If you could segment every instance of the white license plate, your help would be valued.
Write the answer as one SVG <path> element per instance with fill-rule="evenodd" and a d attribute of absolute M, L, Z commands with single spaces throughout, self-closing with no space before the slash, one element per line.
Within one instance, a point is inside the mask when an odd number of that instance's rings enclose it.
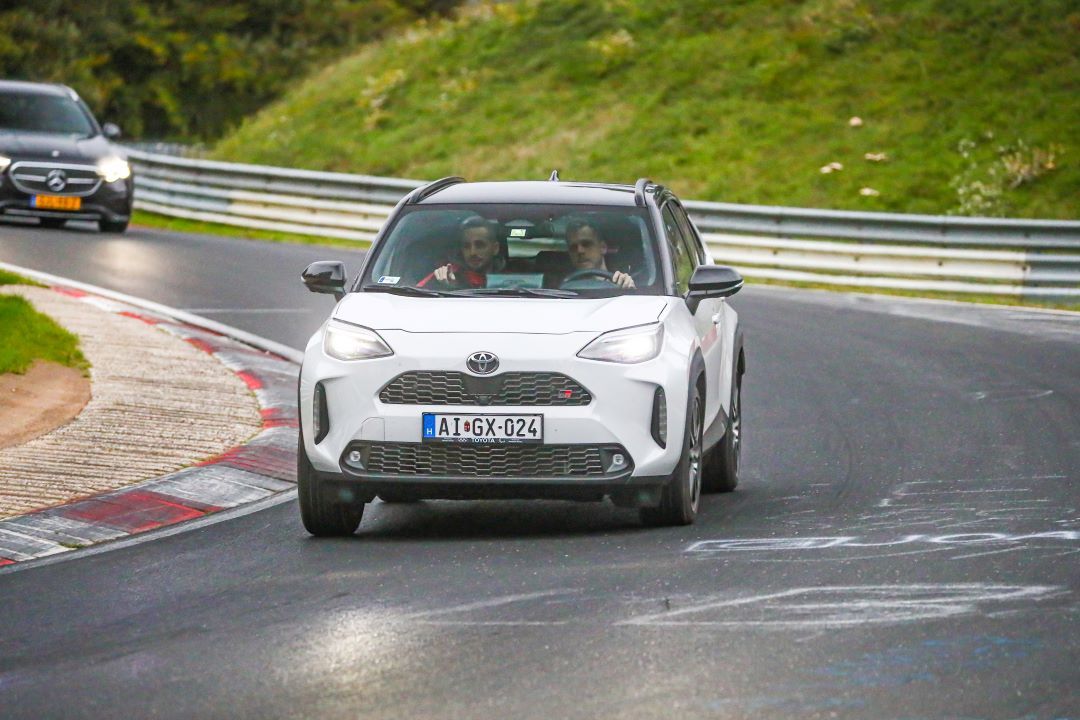
<path fill-rule="evenodd" d="M 543 443 L 543 414 L 515 415 L 492 415 L 422 413 L 422 441 L 464 442 L 470 443 Z"/>

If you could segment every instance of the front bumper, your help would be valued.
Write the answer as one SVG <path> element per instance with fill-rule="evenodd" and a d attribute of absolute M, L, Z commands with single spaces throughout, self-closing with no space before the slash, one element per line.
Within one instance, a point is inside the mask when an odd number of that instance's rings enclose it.
<path fill-rule="evenodd" d="M 0 174 L 0 214 L 20 217 L 47 218 L 68 220 L 103 221 L 116 223 L 129 221 L 132 212 L 133 192 L 133 181 L 132 177 L 110 183 L 103 183 L 93 194 L 82 197 L 80 209 L 75 211 L 48 210 L 38 209 L 32 205 L 33 194 L 24 192 L 15 186 L 7 172 Z"/>
<path fill-rule="evenodd" d="M 299 401 L 305 448 L 314 470 L 325 479 L 371 490 L 365 496 L 387 487 L 439 488 L 439 498 L 457 492 L 467 496 L 557 497 L 568 494 L 605 495 L 632 486 L 649 488 L 663 486 L 681 456 L 689 362 L 668 342 L 655 360 L 630 366 L 580 359 L 575 354 L 598 334 L 593 332 L 554 335 L 462 333 L 433 334 L 379 331 L 396 355 L 372 360 L 342 363 L 323 354 L 320 331 L 309 342 L 299 381 Z M 540 413 L 544 415 L 544 445 L 535 447 L 620 448 L 627 457 L 626 467 L 604 469 L 599 473 L 551 474 L 500 472 L 433 471 L 430 465 L 393 472 L 373 472 L 368 464 L 350 465 L 347 458 L 351 449 L 389 445 L 421 448 L 422 415 L 425 411 L 470 414 Z M 380 402 L 379 391 L 394 378 L 409 371 L 466 371 L 464 359 L 481 348 L 500 357 L 499 373 L 532 372 L 562 373 L 586 388 L 593 400 L 584 406 L 490 405 L 412 405 Z M 653 436 L 652 417 L 657 387 L 664 388 L 667 400 L 667 438 L 662 445 Z M 313 442 L 315 383 L 324 388 L 329 429 L 318 443 Z"/>

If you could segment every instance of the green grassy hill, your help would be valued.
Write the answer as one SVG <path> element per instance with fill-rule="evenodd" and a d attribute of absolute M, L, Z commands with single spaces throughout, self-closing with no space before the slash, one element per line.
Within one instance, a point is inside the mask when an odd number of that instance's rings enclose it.
<path fill-rule="evenodd" d="M 460 174 L 470 179 L 544 178 L 556 167 L 564 178 L 631 182 L 643 174 L 670 185 L 685 198 L 809 207 L 1062 218 L 1080 218 L 1080 0 L 757 0 L 527 0 L 469 7 L 455 19 L 418 24 L 313 75 L 217 144 L 214 156 L 237 161 L 420 178 Z M 832 162 L 843 168 L 821 172 Z"/>

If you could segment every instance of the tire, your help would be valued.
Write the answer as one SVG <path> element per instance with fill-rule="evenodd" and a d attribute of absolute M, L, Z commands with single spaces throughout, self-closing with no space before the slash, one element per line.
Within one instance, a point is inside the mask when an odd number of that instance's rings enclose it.
<path fill-rule="evenodd" d="M 352 535 L 360 524 L 364 508 L 364 503 L 347 503 L 330 496 L 314 472 L 306 453 L 302 435 L 299 440 L 297 456 L 298 460 L 297 476 L 298 484 L 298 495 L 302 521 L 305 528 L 311 535 L 318 537 L 339 537 Z"/>
<path fill-rule="evenodd" d="M 67 221 L 62 218 L 40 218 L 40 227 L 48 229 L 59 229 L 64 227 Z"/>
<path fill-rule="evenodd" d="M 129 225 L 129 221 L 127 220 L 113 222 L 105 220 L 99 220 L 99 228 L 101 232 L 116 233 L 124 233 L 127 229 Z"/>
<path fill-rule="evenodd" d="M 741 375 L 736 375 L 732 390 L 728 428 L 720 442 L 706 456 L 703 471 L 703 491 L 710 493 L 732 492 L 737 487 L 742 443 L 741 398 Z"/>
<path fill-rule="evenodd" d="M 695 384 L 689 395 L 682 456 L 669 481 L 663 489 L 660 506 L 653 508 L 641 508 L 639 512 L 642 523 L 655 526 L 679 526 L 692 524 L 697 516 L 701 496 L 704 404 L 700 388 Z"/>

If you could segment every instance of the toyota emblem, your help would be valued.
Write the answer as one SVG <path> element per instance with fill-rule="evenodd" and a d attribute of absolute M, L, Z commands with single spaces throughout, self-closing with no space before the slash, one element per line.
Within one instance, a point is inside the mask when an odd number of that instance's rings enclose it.
<path fill-rule="evenodd" d="M 48 188 L 54 192 L 61 192 L 66 188 L 67 182 L 66 174 L 60 169 L 53 169 L 46 175 L 46 184 Z"/>
<path fill-rule="evenodd" d="M 493 353 L 486 351 L 481 351 L 471 354 L 467 359 L 466 366 L 472 372 L 478 375 L 487 375 L 495 372 L 499 366 L 499 361 L 497 356 Z"/>

